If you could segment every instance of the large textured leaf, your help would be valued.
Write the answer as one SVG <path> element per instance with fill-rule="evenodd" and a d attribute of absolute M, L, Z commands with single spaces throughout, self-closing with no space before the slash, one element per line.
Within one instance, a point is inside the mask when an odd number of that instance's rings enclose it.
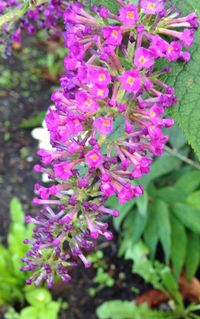
<path fill-rule="evenodd" d="M 168 83 L 176 88 L 176 93 L 178 97 L 178 102 L 177 106 L 173 107 L 172 113 L 175 119 L 178 124 L 183 130 L 186 137 L 188 141 L 192 146 L 200 160 L 200 132 L 199 128 L 200 120 L 200 95 L 199 91 L 200 83 L 200 79 L 199 75 L 200 71 L 200 28 L 196 34 L 196 41 L 190 50 L 191 54 L 191 60 L 188 64 L 178 63 L 173 63 L 173 69 L 172 73 L 168 78 Z M 200 15 L 200 0 L 183 0 L 185 1 L 176 0 L 177 7 L 185 14 L 195 11 Z"/>
<path fill-rule="evenodd" d="M 171 257 L 173 266 L 173 270 L 176 277 L 177 279 L 184 265 L 185 261 L 186 254 L 187 238 L 185 227 L 181 224 L 177 218 L 172 215 L 171 218 L 172 239 L 172 250 Z"/>

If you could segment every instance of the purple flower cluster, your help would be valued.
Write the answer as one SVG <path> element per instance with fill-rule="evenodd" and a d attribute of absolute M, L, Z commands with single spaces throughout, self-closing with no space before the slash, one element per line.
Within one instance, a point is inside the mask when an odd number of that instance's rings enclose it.
<path fill-rule="evenodd" d="M 114 237 L 108 229 L 107 216 L 118 216 L 120 212 L 106 207 L 106 201 L 113 195 L 117 196 L 120 204 L 124 204 L 132 199 L 142 195 L 143 190 L 136 180 L 149 172 L 153 156 L 161 156 L 168 137 L 162 133 L 162 129 L 173 126 L 173 119 L 165 117 L 165 109 L 176 103 L 174 89 L 163 82 L 160 77 L 171 70 L 169 66 L 159 70 L 156 63 L 161 58 L 169 62 L 180 60 L 187 62 L 191 55 L 183 48 L 191 46 L 194 40 L 194 32 L 198 25 L 197 15 L 193 13 L 183 18 L 179 18 L 179 13 L 169 2 L 160 0 L 141 0 L 137 6 L 128 4 L 124 1 L 116 1 L 121 3 L 119 11 L 116 15 L 110 12 L 104 7 L 91 7 L 91 14 L 79 3 L 70 4 L 64 13 L 64 21 L 66 28 L 64 39 L 69 52 L 64 61 L 66 72 L 61 78 L 61 89 L 54 92 L 52 96 L 54 106 L 49 108 L 46 118 L 46 124 L 50 134 L 52 151 L 41 150 L 37 151 L 43 164 L 34 166 L 36 171 L 47 174 L 52 183 L 49 188 L 36 184 L 35 189 L 37 196 L 34 200 L 34 204 L 43 206 L 38 217 L 27 217 L 27 222 L 35 223 L 33 238 L 24 242 L 32 245 L 23 261 L 27 264 L 21 269 L 35 272 L 28 281 L 28 285 L 33 282 L 37 285 L 44 279 L 51 288 L 55 274 L 59 276 L 67 283 L 70 279 L 68 268 L 75 266 L 80 258 L 86 268 L 91 266 L 86 257 L 87 251 L 94 248 L 94 240 L 102 236 L 109 240 Z"/>

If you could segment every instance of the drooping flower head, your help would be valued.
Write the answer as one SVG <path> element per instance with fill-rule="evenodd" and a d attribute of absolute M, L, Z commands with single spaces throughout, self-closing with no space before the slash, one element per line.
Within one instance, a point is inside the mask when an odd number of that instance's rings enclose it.
<path fill-rule="evenodd" d="M 106 217 L 118 217 L 119 211 L 108 208 L 106 202 L 114 194 L 122 205 L 142 195 L 144 191 L 138 180 L 145 174 L 149 173 L 153 157 L 162 155 L 168 136 L 163 134 L 163 129 L 173 125 L 173 119 L 165 117 L 165 109 L 176 103 L 174 89 L 163 82 L 160 76 L 170 71 L 168 66 L 159 71 L 156 62 L 161 58 L 167 62 L 181 60 L 185 62 L 190 59 L 190 54 L 184 49 L 193 44 L 195 30 L 198 26 L 198 19 L 194 13 L 182 18 L 175 9 L 165 10 L 168 1 L 140 0 L 136 6 L 119 0 L 120 6 L 118 12 L 111 12 L 105 7 L 93 7 L 91 12 L 79 3 L 72 3 L 67 6 L 64 15 L 64 22 L 66 30 L 63 35 L 68 54 L 64 61 L 66 73 L 61 77 L 60 88 L 52 94 L 53 107 L 50 107 L 46 117 L 46 122 L 50 135 L 52 150 L 38 150 L 43 165 L 35 165 L 35 171 L 46 174 L 52 183 L 49 187 L 44 187 L 37 183 L 35 187 L 36 195 L 33 204 L 42 206 L 39 217 L 27 217 L 27 222 L 34 222 L 35 226 L 32 240 L 24 241 L 32 246 L 23 261 L 27 264 L 21 269 L 33 271 L 32 277 L 28 281 L 28 285 L 33 282 L 37 285 L 45 279 L 50 287 L 56 274 L 66 282 L 70 280 L 69 268 L 76 266 L 80 260 L 86 268 L 91 266 L 87 259 L 87 252 L 95 248 L 95 240 L 101 236 L 108 240 L 113 238 Z"/>

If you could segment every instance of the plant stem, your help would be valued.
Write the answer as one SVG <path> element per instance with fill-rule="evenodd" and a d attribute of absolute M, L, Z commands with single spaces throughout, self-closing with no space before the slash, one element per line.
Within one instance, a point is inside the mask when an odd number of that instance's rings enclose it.
<path fill-rule="evenodd" d="M 192 160 L 181 154 L 175 149 L 171 149 L 170 147 L 166 146 L 165 145 L 165 150 L 172 155 L 178 158 L 182 161 L 199 170 L 200 170 L 200 164 Z"/>

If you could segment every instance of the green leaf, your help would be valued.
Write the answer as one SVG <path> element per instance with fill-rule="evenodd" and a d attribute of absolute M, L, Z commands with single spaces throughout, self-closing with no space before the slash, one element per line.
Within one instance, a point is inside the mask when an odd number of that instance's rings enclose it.
<path fill-rule="evenodd" d="M 157 215 L 156 218 L 158 222 L 159 227 L 158 232 L 159 230 L 159 237 L 165 254 L 166 262 L 169 263 L 169 261 L 171 253 L 171 229 L 169 211 L 167 205 L 164 201 L 160 200 L 156 200 L 155 202 L 155 206 L 154 207 L 156 215 Z"/>
<path fill-rule="evenodd" d="M 151 205 L 149 209 L 149 216 L 147 225 L 144 231 L 144 240 L 146 244 L 149 249 L 149 251 L 151 259 L 153 259 L 155 255 L 156 249 L 159 239 L 158 225 L 157 216 L 154 209 L 152 205 Z"/>
<path fill-rule="evenodd" d="M 158 317 L 162 318 L 162 313 L 161 311 L 159 316 L 158 312 L 152 310 L 147 307 L 147 305 L 137 306 L 132 302 L 116 300 L 112 300 L 104 303 L 99 307 L 97 309 L 97 315 L 99 319 L 151 319 L 157 319 Z"/>
<path fill-rule="evenodd" d="M 38 319 L 38 309 L 34 307 L 30 306 L 31 307 L 27 307 L 23 309 L 20 313 L 20 319 L 29 319 L 27 318 L 34 319 Z"/>
<path fill-rule="evenodd" d="M 172 110 L 173 117 L 175 118 L 176 122 L 183 130 L 186 137 L 188 141 L 191 145 L 200 159 L 200 132 L 199 128 L 200 116 L 199 91 L 200 83 L 200 79 L 199 75 L 200 71 L 200 28 L 196 33 L 196 39 L 195 44 L 191 47 L 190 51 L 191 55 L 191 61 L 188 63 L 173 63 L 173 70 L 171 74 L 168 78 L 168 84 L 175 87 L 178 98 L 178 103 Z M 185 1 L 176 0 L 177 7 L 182 11 L 183 15 L 195 11 L 200 15 L 200 7 L 199 0 L 183 0 Z"/>
<path fill-rule="evenodd" d="M 171 222 L 172 236 L 171 234 L 172 240 L 172 251 L 171 256 L 173 267 L 173 271 L 176 277 L 177 280 L 179 276 L 182 269 L 184 265 L 186 256 L 187 238 L 185 228 L 180 222 L 177 218 L 172 215 L 171 218 Z"/>
<path fill-rule="evenodd" d="M 168 203 L 170 205 L 171 205 L 178 202 L 183 201 L 185 200 L 185 196 L 181 191 L 174 187 L 165 187 L 161 189 L 158 189 L 156 195 L 161 199 Z"/>
<path fill-rule="evenodd" d="M 109 11 L 113 13 L 117 13 L 117 12 L 120 7 L 116 2 L 117 1 L 109 0 L 92 0 L 92 4 L 95 5 L 99 6 L 101 5 L 107 8 L 108 8 Z"/>
<path fill-rule="evenodd" d="M 27 119 L 23 119 L 20 125 L 20 128 L 28 129 L 31 128 L 39 127 L 41 126 L 45 116 L 46 112 L 40 112 L 40 113 L 35 116 L 35 117 Z"/>
<path fill-rule="evenodd" d="M 200 190 L 198 190 L 187 197 L 186 202 L 190 205 L 198 209 L 200 208 Z"/>
<path fill-rule="evenodd" d="M 186 260 L 186 264 L 187 276 L 189 281 L 192 280 L 192 279 L 196 272 L 200 264 L 200 240 L 199 236 L 190 231 L 188 234 L 187 256 Z"/>
<path fill-rule="evenodd" d="M 175 189 L 181 191 L 184 195 L 188 195 L 190 194 L 199 187 L 200 183 L 200 171 L 194 170 L 187 172 L 181 176 L 178 180 L 175 185 Z"/>
<path fill-rule="evenodd" d="M 33 290 L 27 292 L 25 296 L 27 301 L 29 302 L 29 304 L 35 307 L 43 307 L 51 301 L 52 299 L 50 292 L 47 289 L 43 288 L 37 288 Z"/>
<path fill-rule="evenodd" d="M 106 203 L 107 207 L 109 207 L 113 209 L 117 209 L 118 210 L 120 214 L 118 218 L 113 218 L 113 223 L 115 227 L 115 228 L 118 232 L 123 221 L 135 203 L 135 199 L 132 200 L 127 202 L 125 205 L 120 205 L 119 202 L 118 198 L 115 196 L 111 196 L 107 202 Z"/>
<path fill-rule="evenodd" d="M 147 215 L 148 203 L 148 196 L 147 192 L 144 192 L 143 196 L 142 196 L 138 198 L 137 197 L 136 203 L 138 210 L 139 214 L 143 215 L 143 216 Z"/>
<path fill-rule="evenodd" d="M 124 135 L 124 129 L 125 121 L 123 116 L 122 115 L 118 115 L 115 119 L 114 124 L 114 129 L 112 133 L 107 136 L 107 140 L 109 141 L 113 141 L 120 137 Z"/>
<path fill-rule="evenodd" d="M 24 214 L 22 206 L 19 200 L 19 199 L 14 197 L 11 201 L 10 204 L 10 208 L 11 218 L 13 223 L 17 223 L 24 224 Z"/>
<path fill-rule="evenodd" d="M 191 230 L 197 234 L 200 234 L 200 210 L 198 210 L 186 204 L 178 203 L 176 204 L 175 204 L 173 208 L 173 212 L 175 215 L 183 225 Z"/>
<path fill-rule="evenodd" d="M 180 149 L 187 143 L 182 130 L 175 124 L 174 126 L 166 130 L 166 134 L 167 133 L 169 137 L 169 141 L 171 145 L 173 148 L 178 150 Z"/>
<path fill-rule="evenodd" d="M 52 302 L 50 303 L 43 309 L 39 311 L 38 315 L 38 319 L 56 319 L 58 318 L 58 314 L 60 307 L 60 303 L 58 302 Z"/>
<path fill-rule="evenodd" d="M 158 159 L 155 160 L 151 167 L 151 170 L 149 174 L 145 176 L 140 179 L 140 182 L 145 189 L 149 184 L 152 181 L 162 176 L 166 175 L 171 172 L 178 168 L 181 162 L 180 160 L 166 153 L 163 156 Z"/>

